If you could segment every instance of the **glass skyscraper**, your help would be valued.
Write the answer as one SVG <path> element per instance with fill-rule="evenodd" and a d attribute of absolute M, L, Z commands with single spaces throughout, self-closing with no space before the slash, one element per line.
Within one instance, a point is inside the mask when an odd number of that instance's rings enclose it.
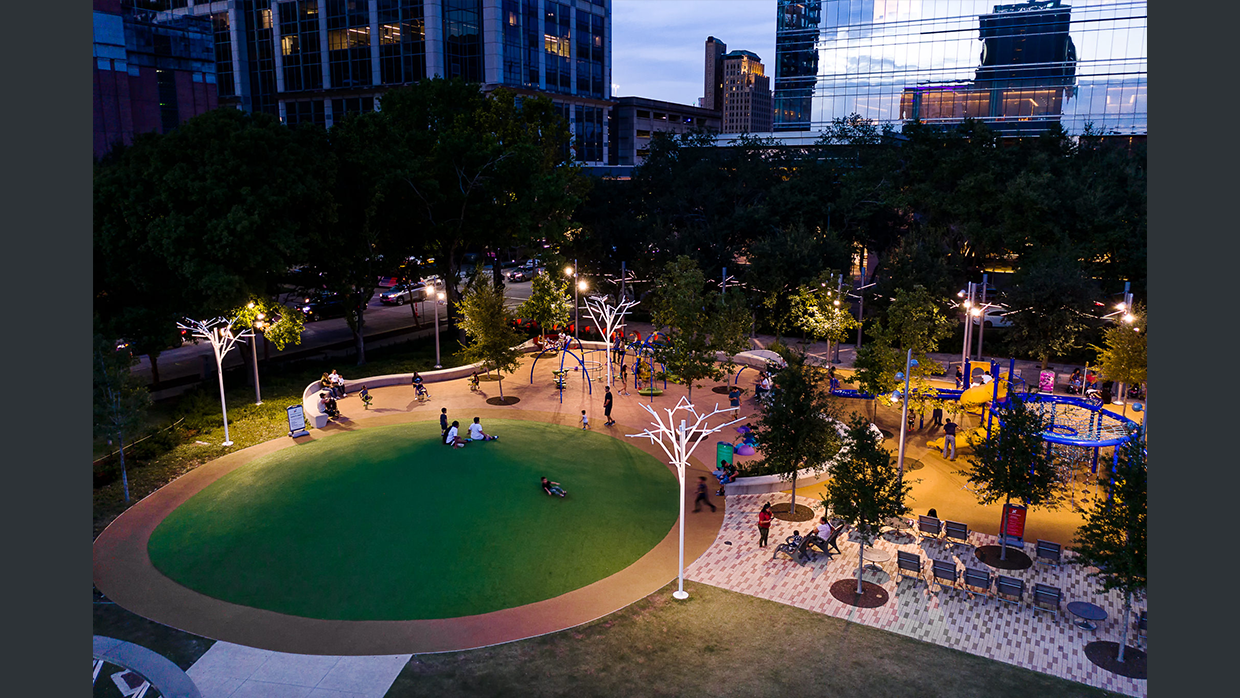
<path fill-rule="evenodd" d="M 1006 135 L 1033 135 L 1058 122 L 1072 135 L 1086 131 L 1122 135 L 1147 134 L 1146 3 L 1142 0 L 1046 0 L 1008 4 L 985 0 L 778 0 L 775 75 L 775 131 L 821 131 L 834 119 L 856 114 L 896 129 L 916 118 L 925 123 L 951 125 L 967 118 L 980 120 Z"/>
<path fill-rule="evenodd" d="M 611 105 L 611 0 L 171 0 L 157 3 L 168 13 L 210 16 L 214 32 L 214 50 L 220 104 L 272 114 L 291 125 L 308 120 L 329 127 L 349 114 L 375 110 L 385 90 L 439 75 L 481 83 L 485 91 L 502 86 L 519 93 L 549 96 L 568 122 L 577 159 L 588 164 L 604 164 L 607 153 L 607 126 Z"/>

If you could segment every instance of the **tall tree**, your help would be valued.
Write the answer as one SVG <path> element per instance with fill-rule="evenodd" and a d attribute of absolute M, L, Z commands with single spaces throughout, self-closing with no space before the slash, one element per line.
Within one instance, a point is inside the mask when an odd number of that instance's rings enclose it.
<path fill-rule="evenodd" d="M 1130 621 L 1133 596 L 1145 590 L 1147 581 L 1147 455 L 1141 439 L 1132 438 L 1119 449 L 1119 458 L 1112 475 L 1111 494 L 1109 498 L 1097 497 L 1084 517 L 1085 521 L 1075 534 L 1073 563 L 1095 569 L 1087 574 L 1099 583 L 1103 592 L 1118 590 L 1124 595 L 1125 607 L 1122 623 L 1124 632 L 1117 659 L 1123 662 Z"/>
<path fill-rule="evenodd" d="M 571 316 L 571 298 L 568 292 L 568 280 L 549 272 L 544 272 L 535 275 L 531 282 L 530 296 L 517 308 L 517 312 L 521 317 L 529 319 L 537 323 L 540 335 L 545 338 L 548 327 L 555 325 L 563 326 L 567 324 Z"/>
<path fill-rule="evenodd" d="M 655 358 L 687 384 L 690 400 L 695 382 L 709 378 L 717 380 L 724 375 L 724 370 L 717 362 L 717 352 L 733 354 L 744 348 L 746 341 L 744 330 L 748 316 L 743 299 L 737 291 L 730 291 L 725 294 L 707 292 L 705 278 L 694 260 L 686 256 L 681 256 L 666 265 L 651 303 L 652 318 L 657 327 L 667 328 L 666 341 L 655 346 Z"/>
<path fill-rule="evenodd" d="M 790 297 L 791 314 L 794 324 L 801 329 L 810 341 L 826 339 L 837 344 L 845 339 L 849 332 L 858 325 L 850 311 L 850 304 L 845 300 L 846 286 L 841 291 L 838 287 L 836 272 L 829 270 L 820 274 L 809 283 L 797 287 Z"/>
<path fill-rule="evenodd" d="M 848 424 L 843 451 L 832 468 L 823 501 L 832 514 L 851 524 L 861 537 L 860 546 L 861 550 L 874 540 L 879 531 L 890 519 L 904 515 L 909 510 L 904 502 L 912 486 L 900 482 L 891 454 L 881 446 L 881 437 L 874 433 L 871 422 L 855 414 Z M 861 553 L 857 573 L 857 593 L 861 595 L 864 557 Z"/>
<path fill-rule="evenodd" d="M 499 378 L 500 397 L 503 398 L 502 385 L 502 374 L 514 372 L 520 365 L 520 352 L 517 347 L 522 339 L 512 328 L 502 288 L 481 274 L 476 274 L 467 288 L 461 303 L 463 315 L 462 326 L 466 334 L 466 342 L 462 351 L 463 358 L 472 363 L 481 363 L 488 372 L 495 370 Z"/>
<path fill-rule="evenodd" d="M 117 444 L 122 474 L 124 501 L 128 504 L 130 496 L 125 457 L 126 440 L 131 439 L 145 419 L 146 410 L 150 404 L 149 390 L 131 370 L 135 358 L 126 350 L 117 350 L 113 342 L 96 332 L 94 336 L 92 361 L 93 367 L 93 398 L 94 428 L 96 435 L 103 436 Z"/>
<path fill-rule="evenodd" d="M 783 351 L 788 366 L 775 373 L 770 404 L 764 409 L 754 428 L 762 458 L 759 464 L 774 468 L 781 478 L 792 483 L 789 511 L 795 512 L 796 483 L 799 470 L 808 469 L 820 474 L 842 446 L 834 419 L 837 409 L 822 384 L 823 370 L 807 363 L 803 352 Z"/>
<path fill-rule="evenodd" d="M 1009 392 L 1007 405 L 992 408 L 991 418 L 995 420 L 990 438 L 974 446 L 972 456 L 968 459 L 969 467 L 957 472 L 965 476 L 977 492 L 981 504 L 988 505 L 1002 501 L 1005 506 L 1015 500 L 1023 502 L 1026 506 L 1054 508 L 1058 505 L 1061 482 L 1042 436 L 1046 423 L 1041 413 L 1030 408 L 1019 395 Z M 1001 558 L 1006 558 L 1006 539 L 1001 552 Z"/>
<path fill-rule="evenodd" d="M 1091 316 L 1086 312 L 1092 301 L 1092 289 L 1076 254 L 1070 248 L 1044 251 L 1023 264 L 1013 276 L 1013 285 L 1007 297 L 1010 310 L 1006 315 L 1012 324 L 1008 340 L 1016 351 L 1036 357 L 1044 370 L 1052 357 L 1061 356 L 1080 346 L 1081 336 L 1091 323 Z"/>

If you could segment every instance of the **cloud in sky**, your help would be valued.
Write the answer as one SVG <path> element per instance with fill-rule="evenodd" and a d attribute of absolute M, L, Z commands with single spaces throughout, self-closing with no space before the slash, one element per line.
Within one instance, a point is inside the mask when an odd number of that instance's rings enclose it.
<path fill-rule="evenodd" d="M 703 92 L 705 39 L 712 35 L 725 43 L 729 50 L 744 49 L 757 54 L 762 60 L 768 75 L 774 75 L 776 0 L 613 0 L 612 30 L 613 96 L 637 96 L 695 106 Z"/>

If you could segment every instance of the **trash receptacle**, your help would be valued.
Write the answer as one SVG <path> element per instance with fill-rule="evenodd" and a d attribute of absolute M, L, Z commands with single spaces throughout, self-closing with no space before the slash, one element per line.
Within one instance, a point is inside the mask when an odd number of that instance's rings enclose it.
<path fill-rule="evenodd" d="M 725 461 L 729 464 L 733 464 L 734 449 L 733 444 L 729 442 L 721 441 L 717 443 L 717 449 L 716 462 L 712 465 L 718 465 L 720 461 Z"/>

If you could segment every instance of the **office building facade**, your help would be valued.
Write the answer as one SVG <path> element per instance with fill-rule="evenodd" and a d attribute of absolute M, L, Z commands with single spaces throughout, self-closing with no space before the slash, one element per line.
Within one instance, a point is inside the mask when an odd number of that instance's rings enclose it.
<path fill-rule="evenodd" d="M 835 119 L 857 114 L 898 130 L 914 118 L 929 124 L 952 125 L 972 117 L 1009 136 L 1037 135 L 1058 122 L 1071 135 L 1086 132 L 1143 137 L 1147 129 L 1146 3 L 1142 0 L 1037 0 L 1006 5 L 989 0 L 778 0 L 775 81 L 775 132 L 821 131 Z"/>
<path fill-rule="evenodd" d="M 155 13 L 134 8 L 120 0 L 93 0 L 93 151 L 96 158 L 101 157 L 118 144 L 130 144 L 135 135 L 147 132 L 167 132 L 191 117 L 213 109 L 218 105 L 210 20 L 191 17 L 157 20 Z"/>
<path fill-rule="evenodd" d="M 723 96 L 721 120 L 721 133 L 752 133 L 769 132 L 772 128 L 772 99 L 769 76 L 765 75 L 764 67 L 758 55 L 748 51 L 740 50 L 723 55 Z"/>
<path fill-rule="evenodd" d="M 616 100 L 609 139 L 613 153 L 609 160 L 613 164 L 623 166 L 641 165 L 648 153 L 649 145 L 655 133 L 660 132 L 683 134 L 699 129 L 718 133 L 720 129 L 720 111 L 638 97 L 621 97 Z"/>
<path fill-rule="evenodd" d="M 705 43 L 704 84 L 704 96 L 700 104 L 705 109 L 718 111 L 722 110 L 724 73 L 723 58 L 727 51 L 726 44 L 710 35 Z"/>
<path fill-rule="evenodd" d="M 604 164 L 607 156 L 607 126 L 611 105 L 611 0 L 196 0 L 172 0 L 167 13 L 209 16 L 213 26 L 220 103 L 276 115 L 289 125 L 310 121 L 328 128 L 348 114 L 375 111 L 385 90 L 438 76 L 480 83 L 488 91 L 502 86 L 521 94 L 549 96 L 571 127 L 577 159 L 590 164 Z"/>

